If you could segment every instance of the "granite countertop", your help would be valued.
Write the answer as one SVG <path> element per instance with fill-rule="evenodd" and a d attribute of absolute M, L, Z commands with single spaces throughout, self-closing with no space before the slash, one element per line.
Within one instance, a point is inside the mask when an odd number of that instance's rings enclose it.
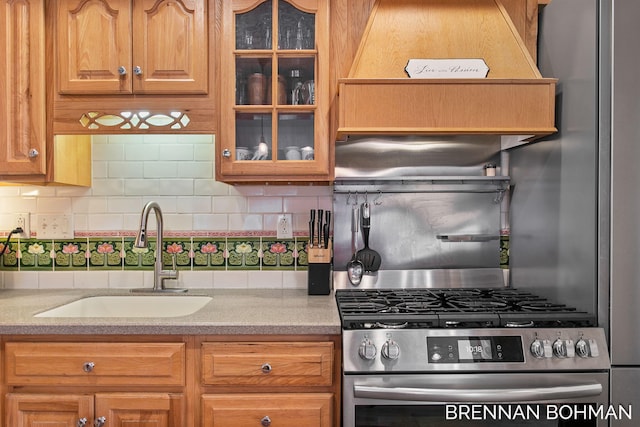
<path fill-rule="evenodd" d="M 123 290 L 0 290 L 0 334 L 160 334 L 164 335 L 225 334 L 287 334 L 320 335 L 341 333 L 341 324 L 334 295 L 309 296 L 306 290 L 258 290 L 254 289 L 230 290 L 206 290 L 192 289 L 185 295 L 203 295 L 213 297 L 203 308 L 190 315 L 177 317 L 149 318 L 109 318 L 103 317 L 59 318 L 33 317 L 36 314 L 85 297 L 104 295 L 133 295 Z"/>

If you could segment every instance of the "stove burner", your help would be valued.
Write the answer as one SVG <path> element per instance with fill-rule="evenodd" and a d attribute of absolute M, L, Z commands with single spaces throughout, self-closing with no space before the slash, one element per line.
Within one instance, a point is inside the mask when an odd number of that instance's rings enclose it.
<path fill-rule="evenodd" d="M 595 325 L 595 317 L 562 304 L 553 303 L 527 292 L 511 288 L 467 289 L 384 289 L 336 290 L 336 297 L 344 329 L 403 328 L 475 328 L 498 327 L 585 327 Z"/>

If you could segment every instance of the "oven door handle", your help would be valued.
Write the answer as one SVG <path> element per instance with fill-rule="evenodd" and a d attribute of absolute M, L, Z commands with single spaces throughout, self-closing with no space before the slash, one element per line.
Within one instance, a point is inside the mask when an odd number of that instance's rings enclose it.
<path fill-rule="evenodd" d="M 436 388 L 380 387 L 354 384 L 354 397 L 359 398 L 364 398 L 401 401 L 414 401 L 440 403 L 445 402 L 478 402 L 482 403 L 495 402 L 507 403 L 512 402 L 520 402 L 568 400 L 596 396 L 600 395 L 604 389 L 600 383 L 545 387 L 501 388 L 497 389 L 493 388 L 462 389 Z"/>

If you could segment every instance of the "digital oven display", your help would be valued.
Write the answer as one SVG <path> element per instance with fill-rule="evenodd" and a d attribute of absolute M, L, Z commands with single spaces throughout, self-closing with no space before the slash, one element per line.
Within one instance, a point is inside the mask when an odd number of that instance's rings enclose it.
<path fill-rule="evenodd" d="M 524 362 L 524 357 L 521 337 L 515 336 L 481 337 L 472 336 L 467 337 L 427 337 L 428 359 L 428 363 L 468 363 L 491 362 Z"/>

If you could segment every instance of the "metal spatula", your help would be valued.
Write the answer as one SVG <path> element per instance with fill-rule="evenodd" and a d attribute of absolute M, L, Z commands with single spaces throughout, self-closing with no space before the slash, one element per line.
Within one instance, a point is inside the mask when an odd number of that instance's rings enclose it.
<path fill-rule="evenodd" d="M 364 248 L 358 251 L 355 258 L 364 264 L 365 271 L 370 272 L 374 272 L 379 270 L 381 263 L 381 257 L 379 253 L 369 247 L 370 219 L 370 206 L 368 202 L 363 202 L 361 210 L 361 223 L 363 235 Z"/>

